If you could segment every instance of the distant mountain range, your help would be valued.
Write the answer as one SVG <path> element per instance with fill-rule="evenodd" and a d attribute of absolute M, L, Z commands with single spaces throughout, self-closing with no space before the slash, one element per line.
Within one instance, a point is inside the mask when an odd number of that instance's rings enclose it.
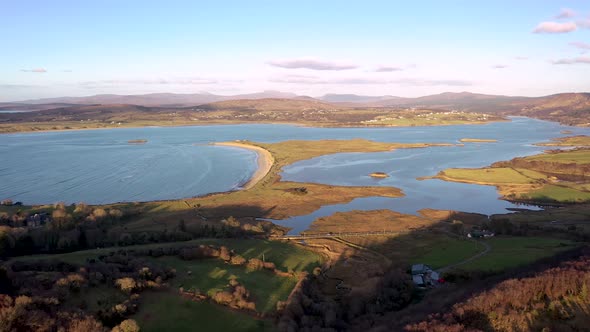
<path fill-rule="evenodd" d="M 112 94 L 83 97 L 66 97 L 39 99 L 7 103 L 0 103 L 0 109 L 28 110 L 33 109 L 51 109 L 79 105 L 132 105 L 148 107 L 171 108 L 197 107 L 201 109 L 244 109 L 255 103 L 257 109 L 290 109 L 303 108 L 313 105 L 332 106 L 339 109 L 360 107 L 383 108 L 418 108 L 444 110 L 458 110 L 472 112 L 495 113 L 503 115 L 520 115 L 534 117 L 569 124 L 590 126 L 590 93 L 564 93 L 539 97 L 508 96 L 479 94 L 467 92 L 454 93 L 450 92 L 414 98 L 408 98 L 392 96 L 367 96 L 351 94 L 328 94 L 315 98 L 277 91 L 265 91 L 259 93 L 225 96 L 206 93 L 185 94 L 159 93 L 136 95 L 116 95 Z M 295 101 L 305 101 L 309 103 L 299 103 Z M 253 99 L 260 102 L 253 103 Z"/>
<path fill-rule="evenodd" d="M 278 98 L 287 99 L 296 99 L 300 97 L 295 94 L 291 93 L 276 91 L 263 91 L 263 92 L 248 94 L 243 94 L 228 96 L 217 95 L 208 93 L 181 94 L 169 93 L 156 93 L 136 95 L 127 95 L 105 94 L 83 97 L 62 97 L 38 99 L 9 103 L 13 105 L 24 105 L 60 104 L 79 105 L 110 104 L 126 104 L 144 106 L 173 107 L 182 107 L 199 105 L 214 102 L 228 100 L 253 99 Z M 4 105 L 0 102 L 0 107 Z"/>

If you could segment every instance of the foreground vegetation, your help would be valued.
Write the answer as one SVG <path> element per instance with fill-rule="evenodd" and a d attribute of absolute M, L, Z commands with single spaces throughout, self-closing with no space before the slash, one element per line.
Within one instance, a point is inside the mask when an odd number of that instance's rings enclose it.
<path fill-rule="evenodd" d="M 144 295 L 142 304 L 137 313 L 132 316 L 138 323 L 142 332 L 175 331 L 189 331 L 194 330 L 196 326 L 204 331 L 242 331 L 246 332 L 263 331 L 273 331 L 272 323 L 266 320 L 258 320 L 253 318 L 249 315 L 244 313 L 229 311 L 211 304 L 202 302 L 195 302 L 167 292 L 149 292 Z"/>
<path fill-rule="evenodd" d="M 142 329 L 157 330 L 166 325 L 166 330 L 184 330 L 198 318 L 202 325 L 216 330 L 226 328 L 247 331 L 271 328 L 270 321 L 261 318 L 275 313 L 278 303 L 286 300 L 295 285 L 307 272 L 319 267 L 322 260 L 320 256 L 287 243 L 275 241 L 228 239 L 202 239 L 202 240 L 177 243 L 130 246 L 123 249 L 109 248 L 54 255 L 37 255 L 14 259 L 2 267 L 6 292 L 18 298 L 28 295 L 34 303 L 44 303 L 54 296 L 57 300 L 51 303 L 49 317 L 53 318 L 55 314 L 71 316 L 72 323 L 50 320 L 44 324 L 62 326 L 88 320 L 99 330 L 116 325 L 129 318 L 136 320 Z M 15 320 L 8 323 L 14 328 L 23 328 L 25 323 Z M 199 309 L 189 320 L 175 320 L 189 315 L 191 309 Z M 40 309 L 39 314 L 48 310 L 35 304 Z M 230 249 L 225 245 L 232 245 L 237 249 Z"/>
<path fill-rule="evenodd" d="M 581 331 L 587 329 L 590 323 L 590 299 L 588 293 L 588 284 L 590 284 L 590 257 L 587 255 L 563 262 L 555 267 L 542 270 L 536 273 L 521 273 L 499 283 L 487 290 L 481 291 L 456 304 L 451 308 L 439 313 L 434 314 L 421 322 L 409 324 L 404 329 L 408 331 L 453 331 L 476 330 L 509 331 Z"/>

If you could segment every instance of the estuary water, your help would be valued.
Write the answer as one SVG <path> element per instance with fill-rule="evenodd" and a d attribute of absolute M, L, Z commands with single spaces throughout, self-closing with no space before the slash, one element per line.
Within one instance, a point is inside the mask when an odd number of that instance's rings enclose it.
<path fill-rule="evenodd" d="M 564 126 L 555 123 L 514 116 L 511 122 L 502 122 L 483 125 L 464 125 L 433 127 L 380 128 L 312 128 L 296 126 L 263 124 L 177 127 L 156 127 L 54 132 L 6 134 L 0 137 L 0 199 L 8 198 L 28 204 L 53 203 L 61 200 L 67 203 L 84 202 L 95 204 L 128 201 L 145 201 L 184 198 L 237 189 L 254 173 L 257 157 L 254 152 L 238 148 L 208 145 L 208 143 L 243 139 L 262 142 L 274 142 L 295 139 L 315 140 L 361 138 L 385 142 L 414 142 L 457 143 L 462 138 L 498 139 L 498 143 L 467 143 L 463 146 L 402 149 L 391 152 L 335 154 L 298 162 L 285 168 L 282 175 L 285 180 L 359 186 L 374 185 L 400 187 L 406 196 L 402 198 L 369 198 L 357 199 L 349 203 L 324 207 L 311 215 L 280 221 L 283 225 L 298 226 L 292 231 L 297 232 L 305 229 L 311 220 L 338 211 L 386 208 L 406 213 L 413 213 L 422 208 L 453 209 L 487 214 L 504 212 L 513 204 L 499 200 L 494 187 L 431 180 L 417 181 L 416 177 L 431 176 L 448 167 L 481 167 L 500 160 L 539 153 L 545 149 L 532 144 L 563 136 L 562 130 L 570 130 L 573 134 L 590 134 L 590 129 Z M 379 181 L 367 175 L 375 171 L 387 172 L 391 177 Z M 128 140 L 145 139 L 146 144 L 129 144 Z"/>

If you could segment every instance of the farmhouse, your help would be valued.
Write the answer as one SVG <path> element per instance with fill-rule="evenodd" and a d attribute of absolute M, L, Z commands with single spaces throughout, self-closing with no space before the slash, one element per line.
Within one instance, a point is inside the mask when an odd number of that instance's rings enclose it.
<path fill-rule="evenodd" d="M 423 287 L 436 285 L 437 284 L 443 282 L 442 278 L 441 278 L 439 273 L 433 270 L 432 268 L 425 264 L 414 264 L 411 268 L 412 279 L 415 285 Z"/>
<path fill-rule="evenodd" d="M 37 213 L 31 216 L 28 216 L 26 220 L 26 226 L 30 228 L 34 228 L 42 226 L 47 223 L 51 221 L 50 217 L 48 213 L 43 212 L 41 213 Z"/>
<path fill-rule="evenodd" d="M 495 236 L 495 235 L 493 232 L 485 230 L 472 230 L 471 232 L 467 234 L 467 237 L 470 238 L 487 238 Z"/>

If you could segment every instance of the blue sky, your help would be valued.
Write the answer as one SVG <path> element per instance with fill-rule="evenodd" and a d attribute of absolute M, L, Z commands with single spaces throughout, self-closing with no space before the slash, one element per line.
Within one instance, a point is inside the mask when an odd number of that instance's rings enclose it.
<path fill-rule="evenodd" d="M 484 93 L 534 96 L 569 91 L 590 91 L 590 1 L 369 1 L 131 1 L 65 1 L 1 0 L 0 9 L 0 101 L 59 96 L 79 96 L 106 93 L 132 94 L 156 92 L 191 93 L 205 91 L 221 94 L 249 93 L 265 90 L 279 90 L 314 96 L 330 93 L 352 93 L 374 95 L 418 96 L 447 91 L 468 91 Z"/>

